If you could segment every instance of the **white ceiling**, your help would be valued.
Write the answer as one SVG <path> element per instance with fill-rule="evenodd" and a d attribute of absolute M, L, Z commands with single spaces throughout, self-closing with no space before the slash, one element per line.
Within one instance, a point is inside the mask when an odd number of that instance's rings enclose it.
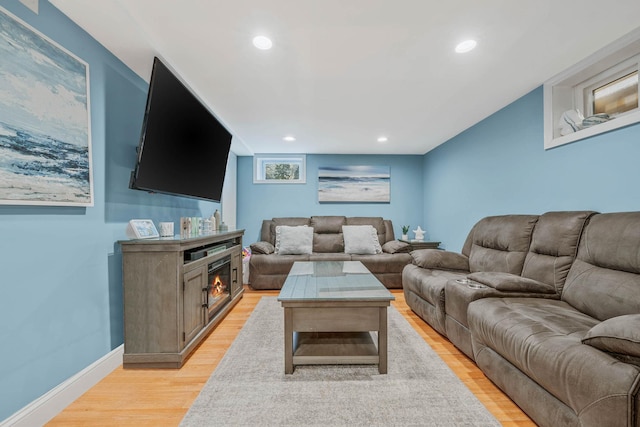
<path fill-rule="evenodd" d="M 232 150 L 240 156 L 257 153 L 424 154 L 606 45 L 640 25 L 640 0 L 485 0 L 171 0 L 49 0 L 144 79 L 148 81 L 154 56 L 159 56 L 180 75 L 234 135 Z M 472 37 L 479 41 L 476 50 L 464 55 L 454 53 L 456 43 Z M 258 34 L 268 35 L 275 44 L 270 51 L 259 51 L 250 42 Z M 284 135 L 295 135 L 296 142 L 283 142 Z M 386 143 L 376 142 L 379 135 L 389 136 Z"/>

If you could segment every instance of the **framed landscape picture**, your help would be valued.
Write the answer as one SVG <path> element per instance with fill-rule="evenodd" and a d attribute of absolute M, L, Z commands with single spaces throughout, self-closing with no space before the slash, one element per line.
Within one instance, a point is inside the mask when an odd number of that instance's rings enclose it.
<path fill-rule="evenodd" d="M 89 104 L 89 65 L 5 10 L 0 7 L 0 100 L 0 204 L 27 205 L 93 206 Z"/>
<path fill-rule="evenodd" d="M 347 202 L 390 203 L 390 168 L 387 166 L 341 166 L 337 167 L 319 167 L 318 198 L 319 202 Z"/>

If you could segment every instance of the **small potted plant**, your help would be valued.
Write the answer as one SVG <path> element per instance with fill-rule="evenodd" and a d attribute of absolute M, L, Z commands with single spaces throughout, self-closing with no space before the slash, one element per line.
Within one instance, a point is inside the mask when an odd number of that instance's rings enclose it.
<path fill-rule="evenodd" d="M 410 227 L 409 225 L 403 225 L 402 228 L 402 235 L 401 240 L 408 240 L 408 234 Z"/>

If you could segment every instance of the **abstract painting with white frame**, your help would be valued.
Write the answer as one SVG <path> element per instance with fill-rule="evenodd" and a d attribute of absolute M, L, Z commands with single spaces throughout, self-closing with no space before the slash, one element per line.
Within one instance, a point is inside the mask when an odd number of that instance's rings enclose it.
<path fill-rule="evenodd" d="M 387 166 L 336 166 L 332 167 L 319 167 L 318 196 L 319 202 L 349 202 L 390 203 L 390 168 Z"/>
<path fill-rule="evenodd" d="M 89 109 L 88 64 L 78 58 L 19 19 L 0 7 L 0 107 L 0 204 L 24 205 L 93 206 L 93 193 Z"/>

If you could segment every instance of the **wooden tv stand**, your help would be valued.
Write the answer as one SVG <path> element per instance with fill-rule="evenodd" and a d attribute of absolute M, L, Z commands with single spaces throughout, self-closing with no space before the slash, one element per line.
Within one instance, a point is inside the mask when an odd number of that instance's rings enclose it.
<path fill-rule="evenodd" d="M 124 342 L 123 368 L 180 368 L 194 349 L 237 303 L 243 295 L 242 272 L 242 237 L 245 230 L 234 230 L 184 238 L 158 238 L 120 241 L 123 260 Z M 207 307 L 208 265 L 230 256 L 230 300 L 210 317 Z M 195 260 L 189 260 L 196 253 L 201 257 Z"/>

